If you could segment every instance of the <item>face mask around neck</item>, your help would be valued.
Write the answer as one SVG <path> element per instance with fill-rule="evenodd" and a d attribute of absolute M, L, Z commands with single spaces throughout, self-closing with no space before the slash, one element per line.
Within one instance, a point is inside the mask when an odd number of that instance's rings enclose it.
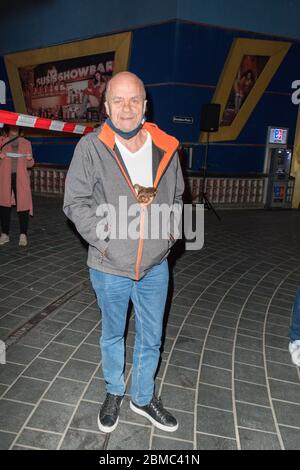
<path fill-rule="evenodd" d="M 127 140 L 131 139 L 133 137 L 138 134 L 138 133 L 141 129 L 145 121 L 145 120 L 144 116 L 141 122 L 136 128 L 131 131 L 127 132 L 125 132 L 117 128 L 112 122 L 110 118 L 107 118 L 106 123 L 116 134 L 123 138 Z"/>

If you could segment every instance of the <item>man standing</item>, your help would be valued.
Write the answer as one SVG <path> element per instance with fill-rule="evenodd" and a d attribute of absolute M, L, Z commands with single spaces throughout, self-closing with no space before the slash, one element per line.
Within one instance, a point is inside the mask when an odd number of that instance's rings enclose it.
<path fill-rule="evenodd" d="M 147 418 L 155 426 L 165 431 L 175 431 L 178 427 L 177 421 L 163 406 L 161 400 L 154 395 L 154 379 L 159 361 L 163 320 L 169 277 L 167 259 L 171 246 L 179 235 L 174 230 L 174 205 L 181 207 L 184 184 L 177 151 L 178 141 L 160 130 L 156 125 L 144 122 L 146 104 L 144 84 L 137 76 L 129 72 L 121 72 L 113 77 L 107 85 L 105 107 L 109 117 L 98 132 L 94 132 L 82 138 L 77 146 L 67 175 L 64 204 L 64 212 L 74 223 L 78 231 L 89 244 L 88 263 L 91 281 L 102 313 L 102 325 L 101 346 L 103 374 L 106 382 L 107 395 L 98 415 L 98 428 L 104 432 L 112 432 L 118 424 L 120 407 L 125 392 L 124 371 L 124 335 L 128 305 L 131 298 L 134 306 L 136 334 L 134 348 L 130 407 L 134 412 Z M 153 208 L 162 206 L 170 208 L 167 236 L 157 231 L 160 218 Z M 133 234 L 129 223 L 133 210 L 137 210 L 136 228 L 138 233 Z M 124 237 L 124 225 L 129 226 L 129 233 Z M 147 237 L 147 228 L 151 230 L 151 236 Z"/>

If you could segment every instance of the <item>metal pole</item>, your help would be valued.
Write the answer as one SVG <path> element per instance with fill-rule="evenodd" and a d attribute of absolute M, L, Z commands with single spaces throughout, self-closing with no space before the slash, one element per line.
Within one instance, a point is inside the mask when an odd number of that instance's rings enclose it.
<path fill-rule="evenodd" d="M 200 194 L 200 202 L 202 205 L 203 201 L 203 195 L 205 195 L 206 191 L 206 178 L 207 164 L 208 156 L 209 138 L 209 132 L 207 132 L 207 138 L 205 147 L 204 160 L 202 168 L 203 170 L 203 171 L 202 190 Z"/>

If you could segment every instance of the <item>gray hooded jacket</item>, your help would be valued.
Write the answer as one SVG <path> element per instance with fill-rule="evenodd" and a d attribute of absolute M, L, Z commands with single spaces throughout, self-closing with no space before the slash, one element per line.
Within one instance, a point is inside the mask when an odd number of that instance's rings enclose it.
<path fill-rule="evenodd" d="M 168 256 L 171 246 L 179 235 L 173 231 L 174 213 L 171 206 L 182 207 L 182 196 L 184 189 L 184 182 L 177 151 L 179 141 L 160 130 L 156 125 L 146 122 L 143 127 L 151 134 L 152 143 L 153 186 L 158 190 L 151 204 L 145 208 L 138 203 L 136 193 L 120 154 L 115 144 L 115 135 L 112 129 L 105 123 L 98 132 L 93 132 L 83 137 L 77 145 L 66 178 L 63 210 L 67 216 L 75 225 L 79 233 L 89 244 L 88 258 L 87 263 L 89 267 L 101 271 L 138 280 L 150 269 L 161 262 Z M 153 215 L 152 210 L 163 205 L 170 207 L 168 236 L 164 237 L 160 226 L 160 217 Z M 135 223 L 137 237 L 124 236 L 124 226 L 128 226 Z M 128 215 L 127 207 L 136 207 L 135 217 Z M 154 228 L 155 236 L 150 236 Z M 119 196 L 123 196 L 121 203 Z"/>

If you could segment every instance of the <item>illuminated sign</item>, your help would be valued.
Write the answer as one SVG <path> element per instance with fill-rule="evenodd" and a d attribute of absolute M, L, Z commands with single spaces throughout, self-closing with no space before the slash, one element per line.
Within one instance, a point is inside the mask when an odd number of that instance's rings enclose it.
<path fill-rule="evenodd" d="M 287 139 L 288 129 L 284 128 L 275 128 L 271 127 L 270 130 L 269 139 L 269 143 L 273 144 L 278 143 L 285 144 L 287 143 Z"/>

